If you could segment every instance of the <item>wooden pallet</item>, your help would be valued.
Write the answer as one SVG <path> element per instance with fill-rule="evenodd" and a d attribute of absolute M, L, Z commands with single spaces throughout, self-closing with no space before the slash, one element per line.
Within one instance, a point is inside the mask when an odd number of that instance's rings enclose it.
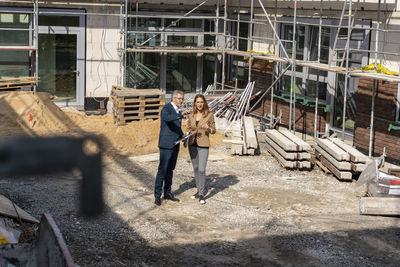
<path fill-rule="evenodd" d="M 113 86 L 111 92 L 110 99 L 113 103 L 113 110 L 114 122 L 119 125 L 123 125 L 129 122 L 137 120 L 151 119 L 155 119 L 159 118 L 162 109 L 165 104 L 165 94 L 161 91 L 157 89 L 133 89 L 115 86 Z"/>
<path fill-rule="evenodd" d="M 146 114 L 140 113 L 138 114 L 132 114 L 129 116 L 119 116 L 114 114 L 114 123 L 118 125 L 124 125 L 130 122 L 135 121 L 150 119 L 157 119 L 161 116 L 158 114 Z"/>
<path fill-rule="evenodd" d="M 8 91 L 9 90 L 21 89 L 23 87 L 30 87 L 34 85 L 35 83 L 39 82 L 39 78 L 37 77 L 17 77 L 19 78 L 14 78 L 0 79 L 0 90 Z"/>
<path fill-rule="evenodd" d="M 118 115 L 133 114 L 141 113 L 146 112 L 156 112 L 159 114 L 162 109 L 164 105 L 165 104 L 157 104 L 153 105 L 147 105 L 127 106 L 122 106 L 124 107 L 116 106 L 114 104 L 114 108 L 113 109 Z"/>

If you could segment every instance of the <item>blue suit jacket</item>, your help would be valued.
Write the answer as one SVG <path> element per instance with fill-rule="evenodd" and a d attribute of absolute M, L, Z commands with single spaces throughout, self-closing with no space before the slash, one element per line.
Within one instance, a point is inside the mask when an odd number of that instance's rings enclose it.
<path fill-rule="evenodd" d="M 175 146 L 175 142 L 180 138 L 182 138 L 183 134 L 181 127 L 181 120 L 183 117 L 182 115 L 176 112 L 172 104 L 168 102 L 163 108 L 161 112 L 161 123 L 159 139 L 158 148 L 171 149 Z"/>

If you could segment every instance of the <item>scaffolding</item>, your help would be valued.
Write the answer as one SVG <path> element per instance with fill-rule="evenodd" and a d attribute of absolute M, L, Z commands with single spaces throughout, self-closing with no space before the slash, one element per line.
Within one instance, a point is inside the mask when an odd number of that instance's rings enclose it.
<path fill-rule="evenodd" d="M 85 15 L 102 16 L 118 16 L 120 20 L 120 44 L 118 49 L 120 58 L 121 85 L 125 86 L 127 77 L 126 73 L 128 60 L 127 54 L 134 52 L 134 73 L 135 89 L 139 69 L 145 70 L 149 78 L 154 76 L 149 70 L 137 63 L 138 53 L 215 54 L 214 83 L 214 90 L 219 85 L 223 91 L 226 86 L 226 72 L 227 56 L 248 57 L 248 82 L 252 81 L 252 61 L 258 59 L 276 62 L 282 71 L 279 75 L 274 75 L 277 68 L 272 71 L 272 84 L 262 92 L 258 94 L 259 98 L 251 110 L 269 93 L 271 94 L 271 107 L 269 118 L 273 118 L 272 106 L 277 85 L 288 70 L 291 69 L 289 112 L 289 129 L 295 132 L 296 118 L 296 66 L 329 72 L 344 75 L 342 126 L 341 133 L 344 140 L 346 131 L 345 126 L 346 119 L 347 97 L 350 77 L 362 77 L 371 79 L 400 83 L 400 77 L 377 72 L 377 55 L 384 55 L 400 56 L 398 53 L 379 51 L 378 46 L 379 32 L 400 32 L 395 30 L 380 29 L 381 0 L 377 4 L 377 27 L 355 27 L 356 16 L 359 0 L 344 0 L 339 24 L 333 25 L 324 23 L 323 16 L 323 0 L 319 4 L 319 23 L 305 23 L 297 19 L 297 0 L 292 1 L 293 21 L 278 20 L 277 12 L 278 8 L 277 0 L 274 0 L 274 15 L 270 15 L 264 5 L 262 0 L 250 0 L 250 7 L 245 8 L 237 1 L 238 5 L 230 7 L 228 0 L 221 1 L 217 0 L 204 0 L 182 15 L 159 14 L 158 18 L 171 20 L 170 24 L 157 31 L 139 31 L 138 20 L 144 18 L 151 18 L 151 15 L 143 15 L 140 8 L 141 2 L 137 0 L 134 3 L 130 0 L 120 0 L 120 14 L 96 13 L 85 13 Z M 161 46 L 145 46 L 158 35 L 165 33 L 184 19 L 205 20 L 214 20 L 214 32 L 202 32 L 205 34 L 214 35 L 215 39 L 213 46 L 189 47 L 170 47 L 162 43 Z M 318 27 L 318 54 L 316 62 L 296 59 L 296 28 L 301 25 L 310 25 Z M 328 63 L 321 63 L 321 38 L 322 27 L 336 29 L 337 33 L 333 50 L 336 50 L 336 44 L 340 30 L 347 28 L 346 44 L 340 61 L 332 52 Z M 33 25 L 28 29 L 20 29 L 0 28 L 0 30 L 28 30 L 32 37 L 32 45 L 22 47 L 0 46 L 0 50 L 29 50 L 33 59 L 32 75 L 38 78 L 38 18 L 40 14 L 38 0 L 32 0 L 33 11 L 29 12 L 33 17 Z M 350 48 L 350 39 L 355 29 L 375 32 L 376 39 L 375 50 L 355 48 Z M 365 53 L 374 55 L 375 63 L 375 70 L 371 72 L 365 72 L 358 70 L 352 70 L 349 63 L 351 53 Z M 292 40 L 285 40 L 277 33 L 278 23 L 293 23 Z M 254 43 L 272 43 L 274 51 L 270 54 L 259 54 L 253 51 Z M 254 25 L 263 25 L 272 29 L 272 38 L 253 35 Z M 215 8 L 215 14 L 206 17 L 197 15 L 194 13 L 210 2 Z M 375 99 L 375 82 L 374 84 L 372 99 L 369 155 L 371 156 L 373 133 L 373 123 Z M 317 86 L 315 101 L 314 138 L 318 138 L 317 120 L 319 103 Z M 248 24 L 250 30 L 247 37 L 241 37 L 239 33 L 240 23 Z M 221 83 L 218 84 L 217 71 L 217 56 L 221 56 Z M 239 51 L 239 40 L 247 40 L 249 51 Z M 228 23 L 237 23 L 237 34 L 229 33 Z M 256 9 L 264 13 L 265 19 L 254 19 L 254 13 Z M 138 34 L 149 34 L 152 36 L 141 43 L 138 42 Z M 130 34 L 135 34 L 134 47 L 128 47 L 128 41 Z M 242 19 L 241 11 L 246 11 L 250 16 L 249 20 Z M 130 19 L 135 20 L 134 30 L 127 24 Z M 287 44 L 291 44 L 292 50 L 290 54 L 286 51 Z M 234 11 L 237 15 L 236 19 L 228 18 Z M 51 12 L 62 15 L 65 11 Z M 347 25 L 342 23 L 347 15 Z M 236 45 L 227 45 L 234 40 Z M 194 34 L 188 30 L 187 35 Z M 237 87 L 237 77 L 234 85 Z"/>

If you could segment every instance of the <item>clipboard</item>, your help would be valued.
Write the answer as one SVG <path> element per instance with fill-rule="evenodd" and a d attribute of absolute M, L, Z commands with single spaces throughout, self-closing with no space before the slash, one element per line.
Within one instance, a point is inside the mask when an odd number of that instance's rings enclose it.
<path fill-rule="evenodd" d="M 187 140 L 189 137 L 193 135 L 193 133 L 190 133 L 188 134 L 184 137 L 176 141 L 175 144 L 176 145 Z"/>

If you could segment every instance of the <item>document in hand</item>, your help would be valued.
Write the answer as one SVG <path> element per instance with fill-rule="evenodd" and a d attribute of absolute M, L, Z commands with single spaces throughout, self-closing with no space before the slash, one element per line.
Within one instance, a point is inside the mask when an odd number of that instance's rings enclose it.
<path fill-rule="evenodd" d="M 180 142 L 184 142 L 185 141 L 192 135 L 194 134 L 192 133 L 188 133 L 187 135 L 180 139 L 175 142 L 175 145 L 179 144 Z"/>

